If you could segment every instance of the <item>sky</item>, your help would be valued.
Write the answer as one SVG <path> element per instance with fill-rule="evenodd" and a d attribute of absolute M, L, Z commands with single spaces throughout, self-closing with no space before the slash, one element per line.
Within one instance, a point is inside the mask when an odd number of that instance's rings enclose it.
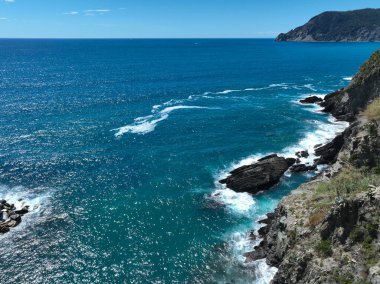
<path fill-rule="evenodd" d="M 272 38 L 281 32 L 285 32 L 305 23 L 312 17 L 324 11 L 340 11 L 367 8 L 380 8 L 380 0 L 0 0 L 0 38 Z"/>

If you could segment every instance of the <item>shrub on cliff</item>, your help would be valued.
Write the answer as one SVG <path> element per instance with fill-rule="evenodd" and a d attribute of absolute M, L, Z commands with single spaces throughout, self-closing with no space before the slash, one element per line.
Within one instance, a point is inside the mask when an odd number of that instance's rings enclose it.
<path fill-rule="evenodd" d="M 364 112 L 365 116 L 366 116 L 371 120 L 380 120 L 380 98 L 376 98 L 373 102 L 369 104 L 367 108 Z"/>
<path fill-rule="evenodd" d="M 321 240 L 321 241 L 316 247 L 317 252 L 319 252 L 322 256 L 327 257 L 333 256 L 331 255 L 333 254 L 331 242 L 330 240 Z"/>
<path fill-rule="evenodd" d="M 345 168 L 333 179 L 327 182 L 322 183 L 318 186 L 316 191 L 316 195 L 320 196 L 326 195 L 330 195 L 334 194 L 338 197 L 342 197 L 353 193 L 367 191 L 369 185 L 377 183 L 379 176 L 368 171 L 361 171 L 357 169 L 353 168 Z"/>

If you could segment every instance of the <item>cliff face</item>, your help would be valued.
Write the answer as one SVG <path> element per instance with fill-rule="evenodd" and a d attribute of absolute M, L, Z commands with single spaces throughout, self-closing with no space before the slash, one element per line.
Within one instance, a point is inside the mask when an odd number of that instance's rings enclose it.
<path fill-rule="evenodd" d="M 309 22 L 287 33 L 282 33 L 275 39 L 278 41 L 304 41 L 308 42 L 319 41 L 344 42 L 373 41 L 380 41 L 380 9 L 363 9 L 361 10 L 343 12 L 325 12 L 312 18 Z"/>
<path fill-rule="evenodd" d="M 349 119 L 352 123 L 342 136 L 343 145 L 334 157 L 330 157 L 335 163 L 328 169 L 315 179 L 303 185 L 282 200 L 274 213 L 268 214 L 268 219 L 262 221 L 266 226 L 259 231 L 264 240 L 252 252 L 247 254 L 247 258 L 253 260 L 265 257 L 269 265 L 278 267 L 278 271 L 271 283 L 380 283 L 380 118 L 380 108 L 372 110 L 371 115 L 359 112 L 369 104 L 373 106 L 373 100 L 380 97 L 380 52 L 378 51 L 364 64 L 348 87 L 327 96 L 322 104 L 326 110 L 341 119 Z"/>
<path fill-rule="evenodd" d="M 380 96 L 380 51 L 376 51 L 367 62 L 363 64 L 358 73 L 354 77 L 350 85 L 343 89 L 326 96 L 324 101 L 320 105 L 324 107 L 325 112 L 329 112 L 337 118 L 342 120 L 353 121 L 360 110 L 361 110 L 373 99 Z"/>

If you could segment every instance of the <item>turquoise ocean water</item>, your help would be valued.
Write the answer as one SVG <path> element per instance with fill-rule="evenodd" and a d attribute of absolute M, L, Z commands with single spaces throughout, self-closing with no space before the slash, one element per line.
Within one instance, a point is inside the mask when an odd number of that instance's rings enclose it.
<path fill-rule="evenodd" d="M 319 112 L 316 107 L 298 105 L 297 100 L 310 94 L 324 95 L 346 85 L 362 63 L 380 44 L 376 43 L 276 43 L 271 40 L 187 40 L 0 40 L 0 197 L 16 202 L 20 197 L 33 207 L 20 226 L 0 238 L 0 282 L 39 283 L 216 283 L 267 283 L 276 270 L 266 266 L 264 261 L 246 263 L 243 254 L 251 248 L 246 232 L 258 228 L 256 221 L 274 208 L 281 198 L 307 179 L 308 175 L 286 175 L 274 189 L 256 196 L 235 193 L 219 185 L 217 181 L 235 166 L 249 163 L 263 155 L 276 152 L 289 156 L 301 149 L 311 149 L 316 144 L 328 141 L 346 126 Z"/>

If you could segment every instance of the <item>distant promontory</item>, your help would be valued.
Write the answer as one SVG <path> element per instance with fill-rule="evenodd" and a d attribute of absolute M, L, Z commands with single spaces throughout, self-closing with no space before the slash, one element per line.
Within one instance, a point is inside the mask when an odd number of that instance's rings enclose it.
<path fill-rule="evenodd" d="M 342 12 L 324 12 L 312 18 L 309 22 L 286 33 L 279 34 L 275 41 L 281 41 L 322 42 L 363 42 L 380 41 L 380 9 L 360 9 L 362 10 L 357 10 Z"/>

